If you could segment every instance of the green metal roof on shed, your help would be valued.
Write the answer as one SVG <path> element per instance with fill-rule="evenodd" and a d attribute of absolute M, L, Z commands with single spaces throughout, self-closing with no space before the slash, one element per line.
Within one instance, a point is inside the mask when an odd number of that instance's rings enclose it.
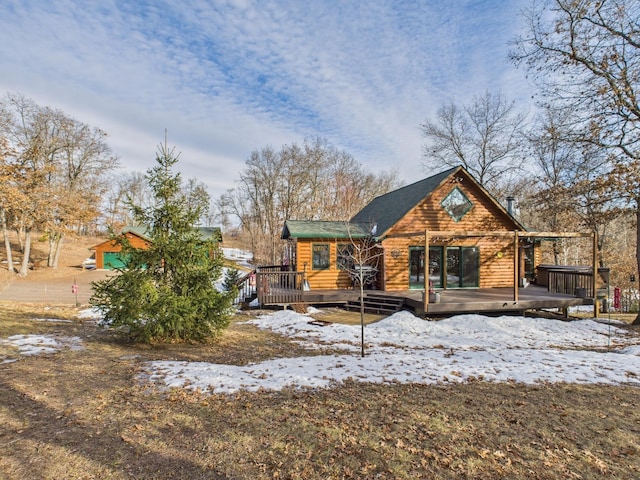
<path fill-rule="evenodd" d="M 218 242 L 222 242 L 222 233 L 220 227 L 196 227 L 199 233 L 202 240 L 213 240 Z"/>
<path fill-rule="evenodd" d="M 147 230 L 147 227 L 143 226 L 126 226 L 122 228 L 121 234 L 125 234 L 130 232 L 146 240 L 150 240 L 150 237 Z"/>
<path fill-rule="evenodd" d="M 222 235 L 220 227 L 197 227 L 197 229 L 201 239 L 205 241 L 212 240 L 222 242 Z M 122 229 L 122 234 L 129 232 L 133 233 L 146 240 L 151 240 L 146 226 L 127 226 Z"/>
<path fill-rule="evenodd" d="M 371 233 L 371 223 L 359 223 L 340 221 L 293 220 L 286 220 L 281 237 L 282 239 L 295 238 L 318 238 L 337 239 L 360 238 L 368 237 Z"/>

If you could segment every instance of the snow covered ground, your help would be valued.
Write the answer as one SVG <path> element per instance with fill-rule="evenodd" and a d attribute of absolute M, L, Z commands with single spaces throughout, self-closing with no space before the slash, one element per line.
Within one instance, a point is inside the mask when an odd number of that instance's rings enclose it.
<path fill-rule="evenodd" d="M 618 384 L 640 385 L 640 336 L 623 329 L 619 323 L 607 324 L 593 319 L 569 322 L 512 316 L 488 317 L 477 315 L 462 315 L 434 322 L 421 319 L 407 312 L 401 312 L 365 327 L 365 358 L 360 356 L 360 325 L 310 323 L 313 317 L 286 310 L 261 316 L 247 323 L 282 334 L 315 351 L 313 355 L 293 358 L 276 358 L 243 366 L 226 365 L 203 362 L 157 361 L 145 363 L 146 372 L 140 379 L 175 388 L 198 389 L 215 393 L 232 393 L 241 390 L 278 390 L 286 387 L 301 388 L 326 388 L 347 380 L 375 383 L 410 382 L 428 384 L 475 380 L 530 383 L 547 382 Z M 64 348 L 84 349 L 81 338 L 41 335 L 17 335 L 0 340 L 1 344 L 16 346 L 20 355 L 34 355 L 57 352 Z M 96 317 L 96 312 L 87 309 L 78 316 L 86 319 Z M 323 354 L 323 350 L 344 349 L 344 354 Z M 7 363 L 17 360 L 13 358 L 1 362 Z"/>
<path fill-rule="evenodd" d="M 253 255 L 248 251 L 236 248 L 222 247 L 222 251 L 225 258 L 235 262 L 239 265 L 250 268 L 253 268 L 252 264 L 253 260 Z"/>
<path fill-rule="evenodd" d="M 218 393 L 231 393 L 241 390 L 277 390 L 285 387 L 304 388 L 325 388 L 347 380 L 376 383 L 411 382 L 428 384 L 446 382 L 462 382 L 474 379 L 497 382 L 554 382 L 640 385 L 640 338 L 616 326 L 589 320 L 569 322 L 508 316 L 494 318 L 477 315 L 463 315 L 435 322 L 425 321 L 407 312 L 400 312 L 379 322 L 365 327 L 366 357 L 360 357 L 360 326 L 333 324 L 323 326 L 310 323 L 312 317 L 289 311 L 279 311 L 248 322 L 293 338 L 302 345 L 316 349 L 343 347 L 348 353 L 274 359 L 244 366 L 236 366 L 198 362 L 158 361 L 147 363 L 148 379 L 170 387 L 196 389 Z"/>

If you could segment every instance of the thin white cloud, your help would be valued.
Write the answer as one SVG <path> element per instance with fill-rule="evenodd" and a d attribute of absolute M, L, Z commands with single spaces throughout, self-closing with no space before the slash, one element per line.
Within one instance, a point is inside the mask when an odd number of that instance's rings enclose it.
<path fill-rule="evenodd" d="M 508 97 L 527 100 L 527 85 L 506 59 L 508 41 L 514 37 L 519 24 L 517 13 L 526 1 L 404 1 L 380 0 L 368 2 L 227 1 L 194 0 L 186 4 L 166 1 L 82 2 L 75 0 L 7 0 L 0 5 L 0 92 L 20 92 L 40 103 L 57 107 L 83 121 L 101 127 L 111 135 L 112 146 L 128 168 L 144 171 L 152 165 L 156 147 L 168 128 L 170 141 L 182 153 L 184 175 L 203 178 L 202 171 L 209 170 L 210 191 L 215 197 L 234 184 L 250 152 L 263 146 L 299 142 L 306 137 L 322 136 L 376 170 L 397 164 L 404 178 L 414 178 L 419 166 L 422 140 L 419 125 L 446 100 L 464 102 L 486 90 L 501 90 Z"/>

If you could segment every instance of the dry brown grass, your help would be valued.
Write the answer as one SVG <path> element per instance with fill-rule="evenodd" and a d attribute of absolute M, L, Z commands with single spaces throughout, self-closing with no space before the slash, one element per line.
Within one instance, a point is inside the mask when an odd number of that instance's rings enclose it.
<path fill-rule="evenodd" d="M 640 478 L 640 399 L 637 388 L 604 386 L 494 384 L 478 382 L 461 385 L 373 385 L 350 383 L 328 390 L 293 390 L 210 396 L 178 390 L 165 390 L 142 383 L 138 377 L 146 360 L 171 359 L 243 364 L 270 358 L 314 354 L 277 335 L 243 324 L 244 314 L 234 322 L 216 346 L 170 345 L 153 347 L 128 344 L 112 332 L 97 327 L 90 322 L 55 323 L 33 321 L 37 317 L 74 318 L 74 309 L 43 310 L 42 306 L 0 306 L 0 339 L 19 332 L 82 337 L 86 349 L 23 358 L 0 366 L 0 478 L 13 479 L 106 478 L 114 479 L 167 478 L 210 479 L 324 479 L 355 478 L 364 479 L 461 478 L 476 479 Z M 0 355 L 17 358 L 8 346 Z"/>
<path fill-rule="evenodd" d="M 360 312 L 352 311 L 346 311 L 340 308 L 328 308 L 311 315 L 314 319 L 332 323 L 339 323 L 351 325 L 357 325 L 361 323 L 361 319 Z M 365 325 L 379 321 L 387 317 L 386 315 L 364 313 L 364 321 Z"/>
<path fill-rule="evenodd" d="M 636 313 L 629 313 L 611 312 L 609 313 L 600 313 L 600 318 L 604 320 L 617 320 L 625 323 L 630 324 L 636 319 L 637 315 Z M 593 313 L 574 313 L 571 317 L 584 319 L 587 318 L 593 318 Z"/>
<path fill-rule="evenodd" d="M 250 314 L 240 314 L 216 345 L 133 346 L 114 333 L 75 319 L 76 308 L 0 302 L 0 340 L 15 334 L 43 334 L 81 337 L 85 347 L 82 351 L 65 350 L 49 355 L 20 358 L 13 347 L 0 345 L 0 478 L 5 479 L 250 479 L 459 479 L 565 479 L 640 478 L 640 390 L 625 386 L 526 385 L 474 382 L 462 385 L 385 385 L 350 383 L 328 390 L 294 390 L 211 396 L 179 390 L 166 390 L 141 382 L 145 361 L 171 359 L 243 365 L 272 358 L 315 354 L 282 337 L 242 323 Z M 71 275 L 99 238 L 67 243 L 64 265 L 58 272 L 47 269 L 30 272 L 30 278 Z M 359 312 L 328 311 L 316 317 L 325 321 L 360 322 Z M 72 323 L 40 322 L 37 318 L 73 319 Z M 366 324 L 382 318 L 367 314 Z M 0 270 L 0 282 L 9 277 Z M 14 363 L 1 362 L 19 357 Z"/>

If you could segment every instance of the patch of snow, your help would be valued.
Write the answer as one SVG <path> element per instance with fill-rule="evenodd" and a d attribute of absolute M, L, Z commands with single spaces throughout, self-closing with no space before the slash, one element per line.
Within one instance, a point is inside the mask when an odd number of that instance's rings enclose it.
<path fill-rule="evenodd" d="M 627 355 L 632 355 L 639 356 L 640 358 L 640 345 L 632 345 L 619 350 L 619 354 L 620 353 Z"/>
<path fill-rule="evenodd" d="M 100 320 L 102 319 L 102 315 L 100 311 L 98 309 L 94 308 L 87 308 L 87 309 L 80 310 L 76 316 L 79 319 L 96 320 Z"/>
<path fill-rule="evenodd" d="M 72 350 L 80 350 L 84 348 L 82 340 L 78 337 L 56 337 L 49 335 L 13 335 L 4 340 L 0 339 L 0 343 L 11 346 L 16 347 L 21 355 L 27 356 L 56 353 L 64 348 L 68 348 Z"/>
<path fill-rule="evenodd" d="M 62 323 L 74 323 L 70 320 L 65 319 L 47 318 L 35 318 L 31 321 L 42 322 Z"/>
<path fill-rule="evenodd" d="M 426 321 L 406 312 L 401 312 L 365 327 L 365 357 L 360 357 L 360 325 L 331 324 L 327 326 L 312 324 L 308 315 L 283 310 L 245 322 L 292 338 L 309 348 L 342 348 L 352 353 L 340 355 L 323 355 L 269 360 L 244 366 L 238 366 L 197 362 L 159 361 L 147 363 L 147 379 L 170 387 L 196 389 L 218 393 L 231 393 L 241 390 L 278 390 L 285 387 L 324 388 L 349 380 L 372 383 L 410 382 L 427 384 L 464 382 L 473 379 L 498 382 L 514 381 L 524 383 L 553 382 L 615 384 L 627 383 L 640 386 L 640 349 L 638 336 L 619 328 L 592 320 L 568 322 L 511 316 L 489 317 L 478 315 L 462 315 L 435 322 Z"/>
<path fill-rule="evenodd" d="M 252 267 L 253 257 L 251 252 L 236 248 L 222 247 L 223 256 L 227 259 L 235 262 L 241 265 L 248 267 Z"/>

